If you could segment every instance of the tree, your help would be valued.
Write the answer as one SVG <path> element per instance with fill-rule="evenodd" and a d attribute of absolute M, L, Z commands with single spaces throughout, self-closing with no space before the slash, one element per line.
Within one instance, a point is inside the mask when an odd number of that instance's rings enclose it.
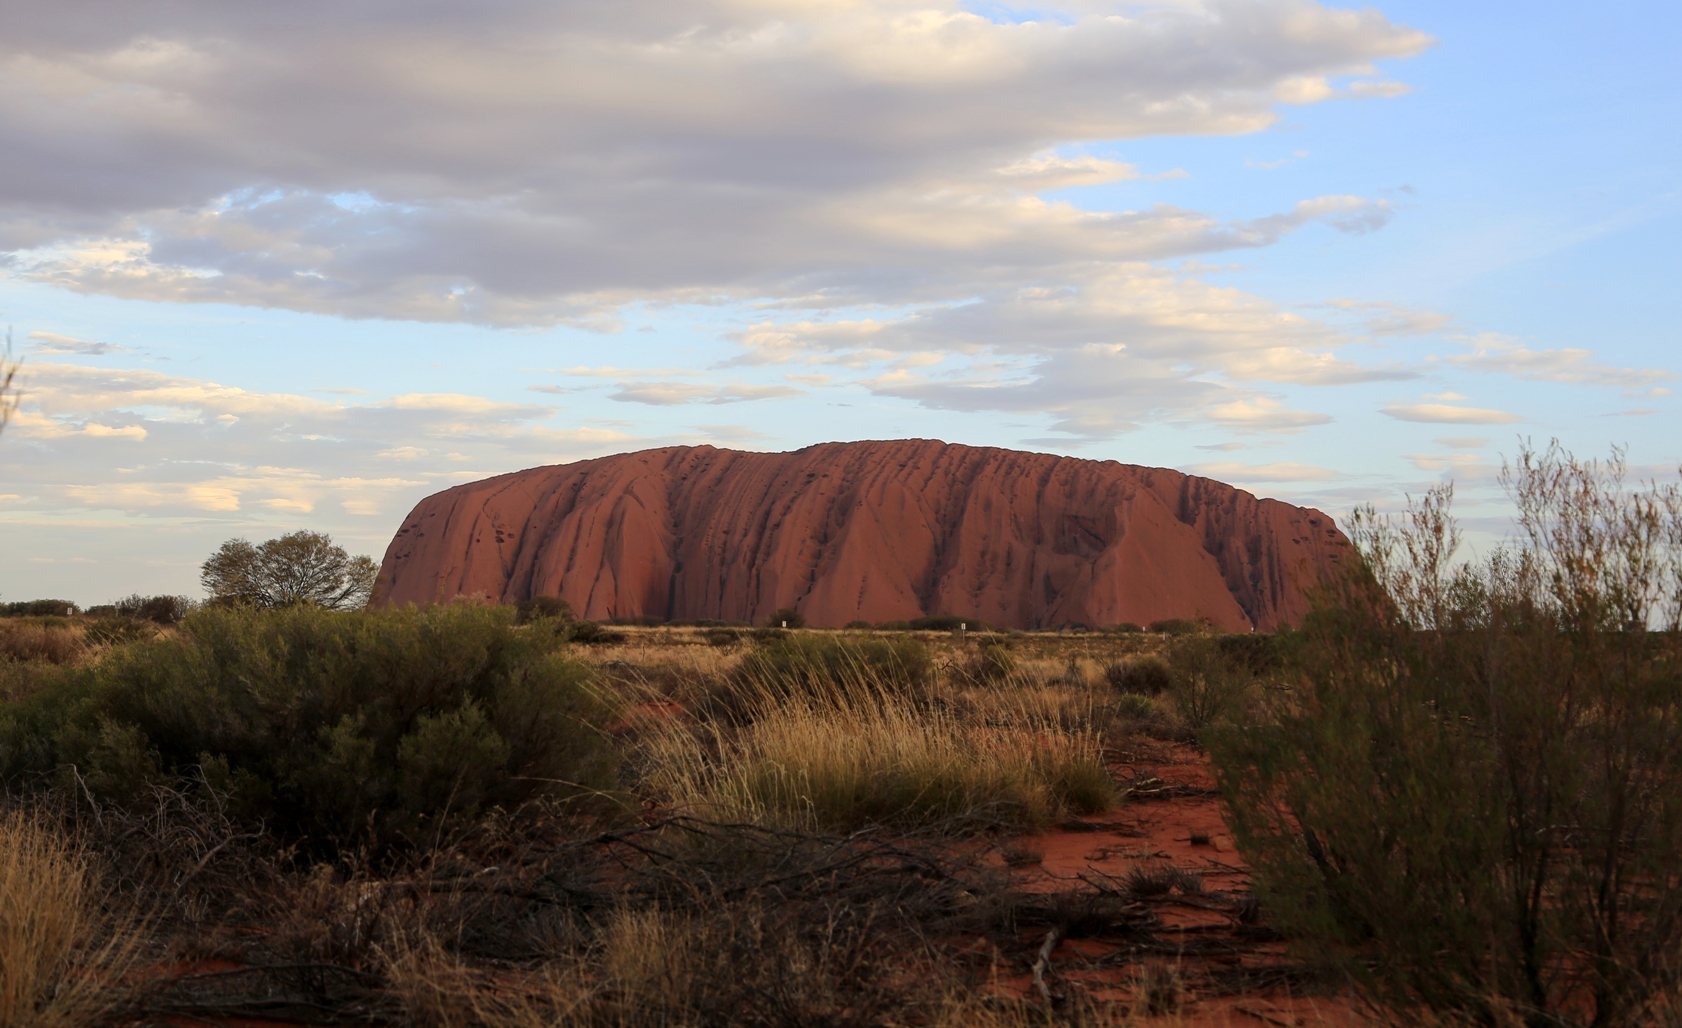
<path fill-rule="evenodd" d="M 214 602 L 237 602 L 262 607 L 279 607 L 308 604 L 334 609 L 359 609 L 371 599 L 379 567 L 368 555 L 351 556 L 322 532 L 299 531 L 255 545 L 244 539 L 227 540 L 201 567 L 201 581 Z"/>

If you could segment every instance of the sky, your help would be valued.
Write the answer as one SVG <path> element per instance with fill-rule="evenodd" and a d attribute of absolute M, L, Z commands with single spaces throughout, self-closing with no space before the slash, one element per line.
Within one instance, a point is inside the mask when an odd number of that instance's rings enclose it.
<path fill-rule="evenodd" d="M 1341 516 L 1362 503 L 1390 509 L 1447 480 L 1476 545 L 1494 545 L 1507 523 L 1499 470 L 1528 441 L 1598 457 L 1624 446 L 1634 476 L 1674 476 L 1682 455 L 1675 241 L 1682 232 L 1682 5 L 1394 0 L 1360 8 L 1298 0 L 1075 0 L 1031 6 L 955 0 L 299 1 L 287 5 L 67 0 L 0 9 L 0 310 L 21 359 L 22 406 L 0 439 L 0 601 L 52 596 L 90 605 L 134 592 L 199 595 L 198 566 L 222 541 L 313 529 L 376 559 L 415 502 L 449 485 L 523 468 L 677 443 L 782 451 L 828 440 L 922 437 L 1180 469 Z"/>

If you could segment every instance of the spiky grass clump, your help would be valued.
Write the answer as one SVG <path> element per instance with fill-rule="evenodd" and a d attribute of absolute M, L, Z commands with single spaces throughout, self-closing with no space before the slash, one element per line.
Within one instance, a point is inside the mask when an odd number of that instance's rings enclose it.
<path fill-rule="evenodd" d="M 99 887 L 82 853 L 61 834 L 25 814 L 0 814 L 0 1027 L 66 1028 L 95 1023 L 114 1006 L 116 996 L 110 985 L 131 949 L 101 910 Z"/>
<path fill-rule="evenodd" d="M 946 820 L 1040 828 L 1063 816 L 1104 810 L 1115 801 L 1114 784 L 1102 761 L 1100 740 L 1091 732 L 1070 733 L 1030 715 L 1003 726 L 972 724 L 939 710 L 920 710 L 910 701 L 868 681 L 856 681 L 818 696 L 764 698 L 749 723 L 734 731 L 713 727 L 675 725 L 654 743 L 652 785 L 678 806 L 706 811 L 711 816 L 816 829 L 850 829 L 871 823 L 913 828 Z"/>

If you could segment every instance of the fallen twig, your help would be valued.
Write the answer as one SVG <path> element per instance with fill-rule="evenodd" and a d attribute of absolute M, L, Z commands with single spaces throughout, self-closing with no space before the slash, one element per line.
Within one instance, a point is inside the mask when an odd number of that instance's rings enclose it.
<path fill-rule="evenodd" d="M 1053 998 L 1046 980 L 1046 975 L 1049 969 L 1051 954 L 1064 934 L 1064 929 L 1060 926 L 1054 926 L 1047 934 L 1039 949 L 1037 958 L 1032 970 L 1034 986 L 1048 1005 L 1052 1004 Z"/>

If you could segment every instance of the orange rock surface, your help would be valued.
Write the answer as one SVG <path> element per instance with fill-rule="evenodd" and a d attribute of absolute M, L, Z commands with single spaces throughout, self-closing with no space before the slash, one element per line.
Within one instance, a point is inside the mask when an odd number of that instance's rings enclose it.
<path fill-rule="evenodd" d="M 958 613 L 1006 627 L 1100 626 L 1202 615 L 1228 631 L 1266 630 L 1297 620 L 1307 609 L 1305 590 L 1352 551 L 1329 516 L 1171 470 L 925 440 L 825 443 L 786 453 L 741 452 L 707 446 L 662 448 L 517 472 L 455 487 L 424 499 L 404 521 L 383 558 L 381 599 L 386 604 L 438 602 L 473 593 L 508 603 L 543 594 L 564 597 L 578 616 L 762 621 L 778 608 L 797 607 L 813 626 Z"/>

